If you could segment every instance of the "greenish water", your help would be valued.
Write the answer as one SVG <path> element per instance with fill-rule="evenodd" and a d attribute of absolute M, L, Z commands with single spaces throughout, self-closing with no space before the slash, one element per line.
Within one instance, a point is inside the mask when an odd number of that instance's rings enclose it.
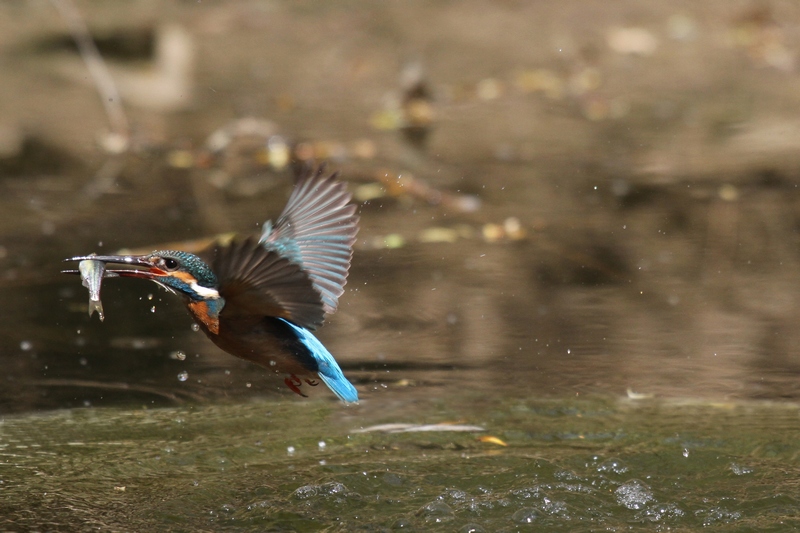
<path fill-rule="evenodd" d="M 0 530 L 7 531 L 604 531 L 640 530 L 787 531 L 800 526 L 799 409 L 797 405 L 766 403 L 709 403 L 598 398 L 583 400 L 504 399 L 494 403 L 468 394 L 443 400 L 413 398 L 413 392 L 400 391 L 352 408 L 321 401 L 291 401 L 133 410 L 83 409 L 6 418 L 0 426 Z M 386 423 L 445 424 L 441 430 L 392 432 L 362 430 Z M 450 431 L 452 424 L 480 426 L 485 430 Z M 397 419 L 385 409 L 406 413 Z"/>

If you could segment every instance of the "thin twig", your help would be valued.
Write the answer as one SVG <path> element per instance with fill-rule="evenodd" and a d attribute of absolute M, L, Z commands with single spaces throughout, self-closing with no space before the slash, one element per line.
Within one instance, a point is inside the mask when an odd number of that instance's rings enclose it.
<path fill-rule="evenodd" d="M 112 77 L 92 37 L 84 20 L 79 11 L 71 0 L 50 0 L 66 21 L 73 38 L 94 82 L 96 88 L 100 96 L 109 120 L 112 132 L 126 141 L 129 139 L 129 124 L 123 108 L 119 93 Z"/>

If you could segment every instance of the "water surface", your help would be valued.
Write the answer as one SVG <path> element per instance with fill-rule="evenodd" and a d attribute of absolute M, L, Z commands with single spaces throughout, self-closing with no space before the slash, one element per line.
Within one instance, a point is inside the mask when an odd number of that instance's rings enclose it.
<path fill-rule="evenodd" d="M 798 471 L 798 406 L 753 402 L 709 403 L 623 399 L 543 400 L 531 397 L 493 401 L 464 391 L 444 399 L 392 390 L 350 409 L 325 401 L 297 402 L 259 401 L 226 405 L 149 409 L 85 409 L 6 419 L 0 429 L 1 524 L 11 529 L 170 531 L 509 531 L 688 530 L 785 531 L 800 526 L 800 505 L 795 488 Z"/>
<path fill-rule="evenodd" d="M 313 5 L 293 2 L 161 4 L 159 15 L 139 2 L 90 6 L 83 14 L 114 74 L 131 127 L 127 153 L 108 151 L 109 118 L 57 10 L 34 3 L 0 3 L 0 292 L 0 525 L 7 530 L 219 531 L 544 530 L 787 530 L 797 526 L 797 433 L 800 367 L 797 145 L 796 14 L 788 4 L 757 8 L 713 1 L 702 4 L 641 3 L 492 3 L 469 1 Z M 59 274 L 64 256 L 129 249 L 188 248 L 193 240 L 228 232 L 257 233 L 265 220 L 279 215 L 291 187 L 292 172 L 265 157 L 282 141 L 293 155 L 327 160 L 356 195 L 362 226 L 342 307 L 318 333 L 360 391 L 361 406 L 343 407 L 321 386 L 298 398 L 269 372 L 219 352 L 192 324 L 180 301 L 142 280 L 108 280 L 102 287 L 106 321 L 87 316 L 87 294 L 77 278 Z M 156 52 L 165 35 L 189 37 L 175 45 L 191 62 L 177 81 L 163 74 Z M 362 432 L 383 424 L 474 426 L 461 431 Z M 207 140 L 244 124 L 260 126 L 212 151 Z M 151 90 L 153 79 L 187 89 L 169 103 L 167 90 Z"/>

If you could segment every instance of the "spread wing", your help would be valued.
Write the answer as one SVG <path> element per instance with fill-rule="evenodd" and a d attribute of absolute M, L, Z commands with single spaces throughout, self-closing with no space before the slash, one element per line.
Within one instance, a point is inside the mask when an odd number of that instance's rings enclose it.
<path fill-rule="evenodd" d="M 299 178 L 284 210 L 273 227 L 270 221 L 265 223 L 260 241 L 266 250 L 273 251 L 301 266 L 311 280 L 314 289 L 318 292 L 325 313 L 333 313 L 337 309 L 339 297 L 343 294 L 352 255 L 352 249 L 358 229 L 359 217 L 355 214 L 356 206 L 349 203 L 351 196 L 346 189 L 345 183 L 338 181 L 336 173 L 326 177 L 322 166 L 317 170 L 307 166 Z"/>
<path fill-rule="evenodd" d="M 307 274 L 302 271 L 299 265 L 262 246 L 256 238 L 252 237 L 242 241 L 214 247 L 205 253 L 218 278 L 220 295 L 225 299 L 225 305 L 221 313 L 228 317 L 243 316 L 270 316 L 283 318 L 311 330 L 323 322 L 324 316 L 319 294 L 314 288 Z"/>

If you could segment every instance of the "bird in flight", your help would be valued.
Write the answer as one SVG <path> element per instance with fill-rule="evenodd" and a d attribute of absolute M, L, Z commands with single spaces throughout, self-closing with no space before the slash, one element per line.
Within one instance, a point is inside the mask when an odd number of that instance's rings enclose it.
<path fill-rule="evenodd" d="M 92 255 L 73 257 L 66 261 L 81 261 L 80 270 L 65 270 L 64 273 L 80 273 L 97 306 L 100 284 L 105 277 L 127 277 L 147 279 L 182 297 L 187 309 L 207 336 L 224 351 L 288 376 L 284 381 L 291 390 L 302 396 L 301 384 L 317 385 L 320 379 L 345 403 L 358 402 L 358 392 L 344 375 L 336 360 L 312 332 L 323 323 L 325 315 L 335 312 L 347 278 L 359 220 L 349 192 L 335 174 L 327 175 L 323 169 L 307 166 L 301 173 L 283 211 L 274 224 L 267 220 L 260 235 L 213 245 L 198 255 L 178 250 L 160 250 L 144 255 Z M 126 268 L 107 268 L 121 264 Z"/>

